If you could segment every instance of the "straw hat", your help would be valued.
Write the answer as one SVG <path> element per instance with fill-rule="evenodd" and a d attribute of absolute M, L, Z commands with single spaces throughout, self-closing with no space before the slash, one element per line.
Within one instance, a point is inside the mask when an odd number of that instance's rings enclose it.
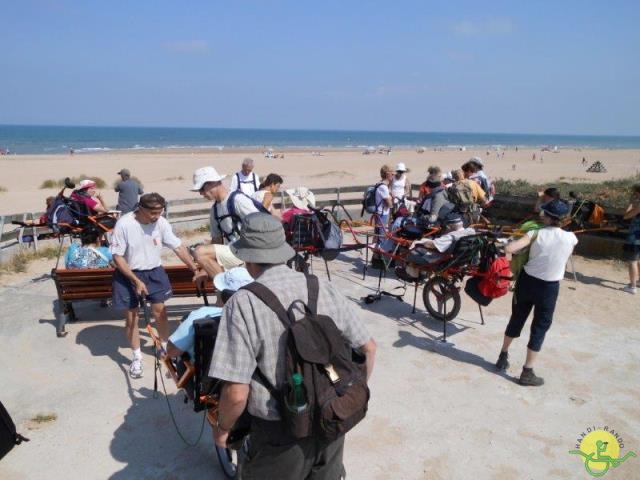
<path fill-rule="evenodd" d="M 286 192 L 294 206 L 300 209 L 308 209 L 309 206 L 315 209 L 315 196 L 308 188 L 304 187 L 298 187 L 294 189 L 290 189 L 286 190 Z"/>

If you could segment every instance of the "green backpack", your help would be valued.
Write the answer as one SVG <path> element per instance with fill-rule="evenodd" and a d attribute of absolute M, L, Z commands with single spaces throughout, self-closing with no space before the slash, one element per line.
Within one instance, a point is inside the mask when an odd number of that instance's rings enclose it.
<path fill-rule="evenodd" d="M 512 273 L 513 281 L 517 281 L 519 275 L 528 261 L 529 260 L 530 252 L 531 247 L 535 241 L 538 233 L 536 229 L 531 239 L 531 243 L 526 247 L 512 254 L 510 262 L 510 269 Z"/>

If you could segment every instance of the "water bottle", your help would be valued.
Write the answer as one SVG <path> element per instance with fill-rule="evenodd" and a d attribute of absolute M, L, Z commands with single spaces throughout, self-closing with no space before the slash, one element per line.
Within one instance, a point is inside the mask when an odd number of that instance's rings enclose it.
<path fill-rule="evenodd" d="M 303 376 L 299 373 L 294 373 L 291 377 L 291 387 L 287 404 L 288 408 L 293 412 L 299 413 L 305 411 L 308 407 L 306 390 L 303 381 Z"/>

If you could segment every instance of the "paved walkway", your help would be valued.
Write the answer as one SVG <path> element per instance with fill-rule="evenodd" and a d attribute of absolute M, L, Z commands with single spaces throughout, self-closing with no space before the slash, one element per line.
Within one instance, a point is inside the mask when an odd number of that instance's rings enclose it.
<path fill-rule="evenodd" d="M 614 428 L 625 440 L 621 456 L 631 450 L 640 455 L 640 417 L 639 328 L 640 298 L 619 292 L 621 275 L 606 264 L 576 259 L 580 282 L 563 281 L 556 318 L 536 370 L 548 381 L 543 388 L 522 388 L 514 382 L 524 358 L 526 339 L 514 342 L 512 366 L 506 375 L 497 375 L 493 368 L 510 308 L 510 296 L 497 300 L 485 310 L 486 325 L 480 326 L 477 306 L 464 296 L 461 314 L 447 328 L 451 346 L 441 344 L 442 323 L 428 317 L 419 297 L 417 314 L 411 315 L 411 306 L 388 297 L 366 306 L 359 299 L 374 290 L 375 279 L 362 282 L 359 255 L 352 253 L 331 263 L 333 282 L 361 308 L 362 316 L 379 345 L 379 355 L 372 381 L 372 400 L 368 418 L 348 436 L 345 460 L 349 479 L 458 479 L 589 478 L 579 457 L 567 453 L 589 426 Z M 4 367 L 0 372 L 1 398 L 30 442 L 14 449 L 0 464 L 2 480 L 88 478 L 94 479 L 221 478 L 207 424 L 199 445 L 189 448 L 180 440 L 169 416 L 164 395 L 153 399 L 153 363 L 148 338 L 145 349 L 145 378 L 131 381 L 126 372 L 130 351 L 126 348 L 120 316 L 92 301 L 77 307 L 79 322 L 68 325 L 69 336 L 56 339 L 52 308 L 56 293 L 51 280 L 44 277 L 0 289 L 0 339 L 3 344 Z M 203 421 L 171 386 L 168 399 L 186 439 L 197 439 Z M 629 458 L 609 478 L 639 478 L 640 458 Z M 198 300 L 180 298 L 171 303 L 171 320 L 176 321 L 184 312 L 199 305 Z M 29 420 L 37 415 L 55 413 L 57 420 L 38 424 Z M 388 290 L 400 284 L 395 280 L 384 281 Z"/>

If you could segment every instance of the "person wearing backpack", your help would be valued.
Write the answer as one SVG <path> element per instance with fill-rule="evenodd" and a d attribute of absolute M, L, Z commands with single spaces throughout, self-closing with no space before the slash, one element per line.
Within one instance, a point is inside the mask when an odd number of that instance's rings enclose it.
<path fill-rule="evenodd" d="M 521 238 L 505 245 L 505 253 L 513 253 L 530 246 L 529 258 L 518 277 L 513 297 L 511 317 L 505 331 L 502 348 L 495 366 L 500 372 L 509 368 L 508 351 L 513 339 L 519 337 L 530 312 L 534 311 L 525 363 L 518 382 L 524 386 L 540 386 L 544 384 L 543 378 L 536 376 L 533 370 L 534 363 L 541 349 L 545 336 L 551 325 L 559 291 L 559 282 L 564 276 L 566 264 L 578 240 L 574 233 L 565 231 L 561 228 L 570 211 L 569 205 L 561 200 L 554 200 L 540 206 L 543 228 L 529 231 Z"/>
<path fill-rule="evenodd" d="M 388 165 L 383 165 L 380 170 L 380 175 L 381 179 L 380 183 L 376 185 L 375 192 L 375 212 L 374 214 L 375 228 L 374 232 L 378 242 L 381 241 L 389 222 L 389 218 L 390 210 L 393 205 L 393 200 L 389 188 L 394 173 Z"/>
<path fill-rule="evenodd" d="M 470 178 L 478 183 L 484 191 L 487 197 L 487 202 L 491 202 L 496 193 L 495 186 L 491 179 L 486 174 L 483 169 L 484 169 L 484 164 L 480 157 L 474 156 L 467 163 L 475 167 L 475 172 Z"/>
<path fill-rule="evenodd" d="M 234 255 L 225 243 L 230 243 L 237 239 L 242 219 L 249 214 L 261 211 L 266 211 L 260 202 L 251 198 L 239 190 L 228 190 L 221 182 L 227 175 L 220 175 L 214 167 L 208 166 L 197 169 L 193 176 L 193 185 L 190 190 L 198 192 L 205 198 L 214 202 L 211 208 L 210 217 L 211 244 L 199 246 L 195 251 L 194 256 L 199 265 L 211 278 L 225 270 L 240 266 L 244 263 Z"/>
<path fill-rule="evenodd" d="M 320 421 L 322 409 L 317 397 L 327 390 L 315 389 L 323 378 L 325 387 L 341 392 L 328 403 L 349 399 L 366 410 L 368 395 L 366 380 L 371 374 L 375 360 L 376 344 L 350 302 L 330 283 L 288 268 L 285 263 L 295 252 L 286 242 L 284 229 L 276 218 L 262 213 L 253 213 L 244 219 L 240 239 L 230 246 L 236 256 L 243 260 L 255 282 L 239 290 L 225 305 L 208 376 L 224 380 L 217 420 L 214 426 L 214 439 L 217 445 L 225 447 L 230 430 L 246 408 L 252 420 L 247 455 L 239 462 L 239 478 L 289 479 L 296 480 L 308 478 L 337 480 L 345 475 L 343 463 L 344 434 L 327 432 L 328 425 Z M 299 365 L 300 358 L 290 356 L 294 345 L 299 355 L 309 359 L 309 352 L 301 348 L 311 340 L 327 347 L 317 330 L 318 327 L 342 348 L 348 346 L 364 356 L 365 371 L 360 378 L 344 377 L 337 364 L 313 364 L 315 373 L 311 374 L 306 361 L 301 369 L 292 374 L 291 365 Z M 366 397 L 351 394 L 358 385 L 366 391 Z M 326 351 L 314 350 L 323 363 Z M 350 355 L 341 359 L 353 364 Z M 362 410 L 354 424 L 364 416 Z"/>
<path fill-rule="evenodd" d="M 242 163 L 241 170 L 235 173 L 231 179 L 230 191 L 234 191 L 239 190 L 250 197 L 259 190 L 260 182 L 258 175 L 253 171 L 254 167 L 254 163 L 253 159 L 246 157 Z"/>
<path fill-rule="evenodd" d="M 462 168 L 451 172 L 453 182 L 447 188 L 447 195 L 450 201 L 455 205 L 455 209 L 463 216 L 466 225 L 475 223 L 479 220 L 481 209 L 487 202 L 485 193 L 482 189 L 479 184 L 468 178 Z"/>

